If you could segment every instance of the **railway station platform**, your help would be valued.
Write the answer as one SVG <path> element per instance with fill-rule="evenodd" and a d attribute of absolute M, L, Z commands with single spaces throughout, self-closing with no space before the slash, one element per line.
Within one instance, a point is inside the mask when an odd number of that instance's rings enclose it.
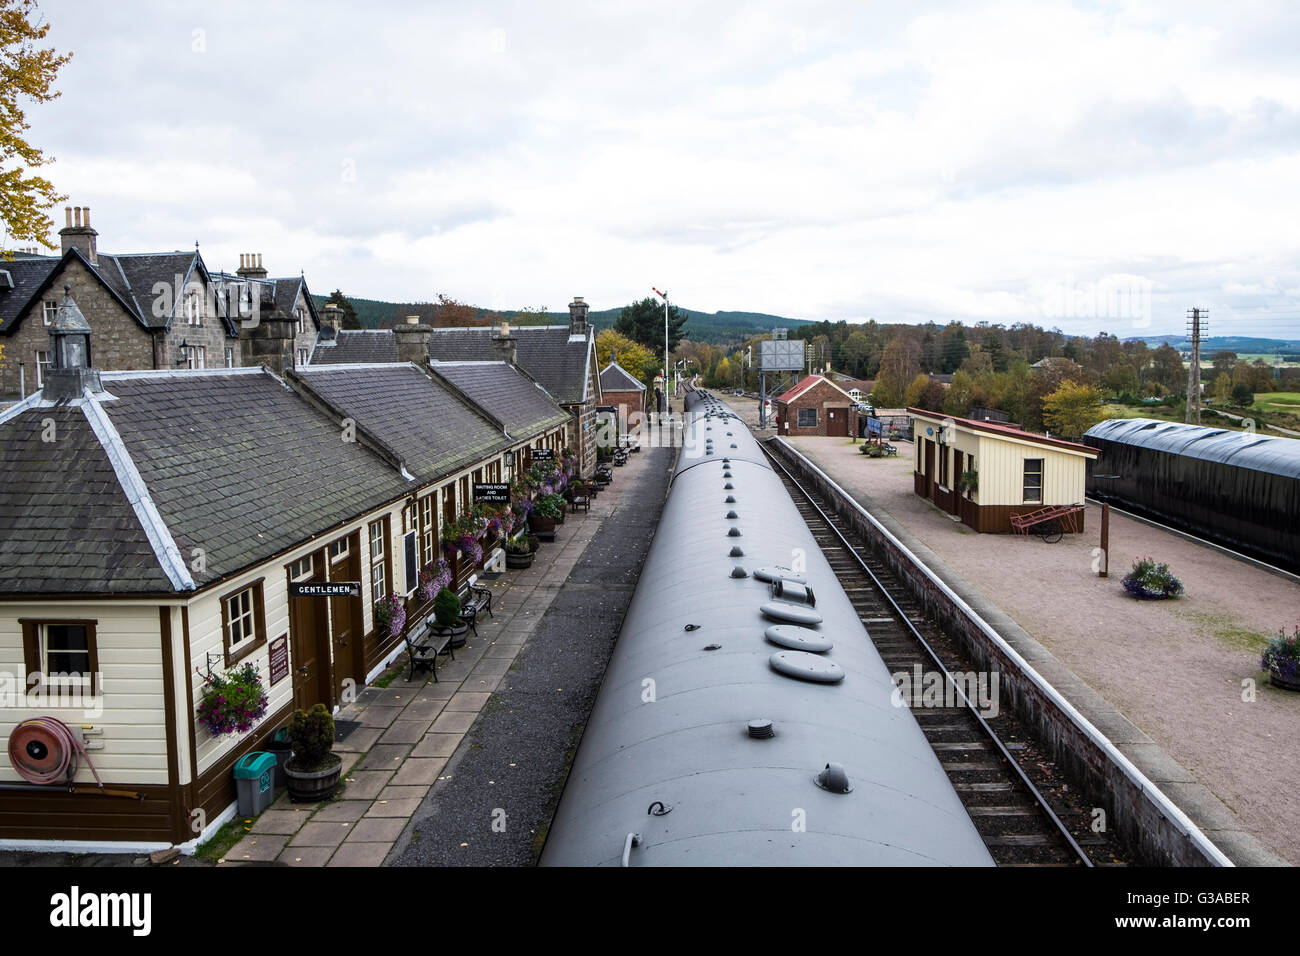
<path fill-rule="evenodd" d="M 285 793 L 246 827 L 247 833 L 217 865 L 361 866 L 402 865 L 528 865 L 536 856 L 567 768 L 567 751 L 577 743 L 664 503 L 674 448 L 645 448 L 630 457 L 585 514 L 569 513 L 552 543 L 543 544 L 529 570 L 507 572 L 491 583 L 494 617 L 482 617 L 453 661 L 439 660 L 437 683 L 425 672 L 409 682 L 404 654 L 395 661 L 387 687 L 369 686 L 335 718 L 361 723 L 335 750 L 344 757 L 344 786 L 335 798 L 322 804 L 293 804 Z"/>
<path fill-rule="evenodd" d="M 1294 742 L 1300 726 L 1300 695 L 1271 687 L 1258 664 L 1263 641 L 1300 616 L 1300 586 L 1291 580 L 1178 534 L 1111 512 L 1109 578 L 1098 578 L 1094 563 L 1099 542 L 1100 506 L 1087 505 L 1086 532 L 1049 544 L 1033 536 L 976 534 L 913 493 L 911 446 L 894 458 L 868 459 L 844 438 L 797 438 L 788 442 L 865 506 L 1014 646 L 1042 648 L 1030 657 L 1036 669 L 1100 729 L 1238 865 L 1300 865 L 1300 765 L 1294 759 Z M 1166 562 L 1187 588 L 1184 597 L 1169 601 L 1139 602 L 1125 595 L 1120 582 L 1136 555 Z"/>

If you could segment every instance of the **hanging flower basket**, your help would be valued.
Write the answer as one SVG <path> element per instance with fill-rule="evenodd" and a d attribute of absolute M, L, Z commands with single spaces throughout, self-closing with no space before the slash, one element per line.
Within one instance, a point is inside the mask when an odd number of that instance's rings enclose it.
<path fill-rule="evenodd" d="M 461 553 L 468 557 L 472 563 L 476 564 L 482 559 L 483 555 L 482 547 L 478 539 L 472 534 L 463 534 L 457 541 L 457 545 Z"/>
<path fill-rule="evenodd" d="M 447 560 L 442 558 L 428 562 L 421 570 L 419 576 L 419 594 L 423 601 L 432 601 L 438 592 L 449 584 L 452 578 L 451 568 Z"/>
<path fill-rule="evenodd" d="M 375 610 L 375 625 L 377 631 L 381 631 L 389 638 L 397 637 L 401 634 L 406 622 L 406 610 L 403 602 L 396 594 L 389 594 L 376 603 Z"/>
<path fill-rule="evenodd" d="M 202 699 L 197 709 L 198 720 L 213 737 L 249 731 L 267 712 L 268 700 L 256 667 L 249 663 L 223 675 L 211 675 L 206 679 Z"/>

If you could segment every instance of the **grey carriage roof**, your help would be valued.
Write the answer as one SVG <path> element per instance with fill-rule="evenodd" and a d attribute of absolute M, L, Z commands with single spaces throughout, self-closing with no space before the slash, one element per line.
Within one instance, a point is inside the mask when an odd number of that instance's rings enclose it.
<path fill-rule="evenodd" d="M 1085 437 L 1109 441 L 1296 478 L 1300 478 L 1300 440 L 1272 436 L 1252 435 L 1243 432 L 1147 419 L 1111 419 L 1095 425 L 1085 433 Z"/>
<path fill-rule="evenodd" d="M 991 857 L 909 709 L 892 705 L 893 682 L 825 558 L 753 438 L 744 427 L 731 460 L 735 503 L 726 506 L 722 462 L 715 453 L 679 468 L 546 843 L 543 865 L 617 865 L 628 833 L 641 834 L 630 865 L 992 865 Z M 760 606 L 772 599 L 769 587 L 753 577 L 731 578 L 735 563 L 748 568 L 787 563 L 794 549 L 802 549 L 824 621 L 818 631 L 835 641 L 829 656 L 847 672 L 840 685 L 809 684 L 778 675 L 768 665 L 776 648 L 765 641 Z M 817 788 L 813 778 L 828 761 L 844 764 L 855 790 L 839 796 Z M 745 724 L 758 717 L 773 720 L 777 734 L 768 740 L 748 739 Z M 806 810 L 806 832 L 792 833 L 792 809 Z M 670 815 L 652 816 L 645 809 L 657 800 L 672 807 Z M 715 406 L 712 427 L 739 422 Z M 654 702 L 645 699 L 647 676 L 654 679 Z M 733 542 L 745 551 L 738 559 L 727 556 Z M 725 518 L 729 506 L 739 520 Z M 743 536 L 727 536 L 734 525 Z"/>

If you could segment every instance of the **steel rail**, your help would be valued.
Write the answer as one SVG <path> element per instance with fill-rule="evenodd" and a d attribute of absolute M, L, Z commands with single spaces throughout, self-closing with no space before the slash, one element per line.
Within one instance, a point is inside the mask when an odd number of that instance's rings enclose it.
<path fill-rule="evenodd" d="M 1072 850 L 1087 867 L 1094 867 L 1093 863 L 993 729 L 981 715 L 933 649 L 915 627 L 908 616 L 899 606 L 888 589 L 866 563 L 853 545 L 835 525 L 827 514 L 784 464 L 766 446 L 761 446 L 764 453 L 794 487 L 799 491 L 878 589 L 899 619 L 930 657 L 984 732 L 1008 762 L 1040 808 L 1056 827 Z"/>

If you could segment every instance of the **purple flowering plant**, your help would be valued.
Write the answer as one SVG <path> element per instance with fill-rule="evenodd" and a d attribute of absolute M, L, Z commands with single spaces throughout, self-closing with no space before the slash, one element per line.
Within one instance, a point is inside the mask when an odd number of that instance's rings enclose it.
<path fill-rule="evenodd" d="M 1270 639 L 1261 657 L 1261 667 L 1292 683 L 1300 682 L 1300 625 L 1296 625 L 1289 636 L 1283 627 L 1275 638 Z"/>
<path fill-rule="evenodd" d="M 209 675 L 205 680 L 202 699 L 197 709 L 198 721 L 214 737 L 249 731 L 268 711 L 268 699 L 256 667 L 249 662 L 223 675 Z"/>

